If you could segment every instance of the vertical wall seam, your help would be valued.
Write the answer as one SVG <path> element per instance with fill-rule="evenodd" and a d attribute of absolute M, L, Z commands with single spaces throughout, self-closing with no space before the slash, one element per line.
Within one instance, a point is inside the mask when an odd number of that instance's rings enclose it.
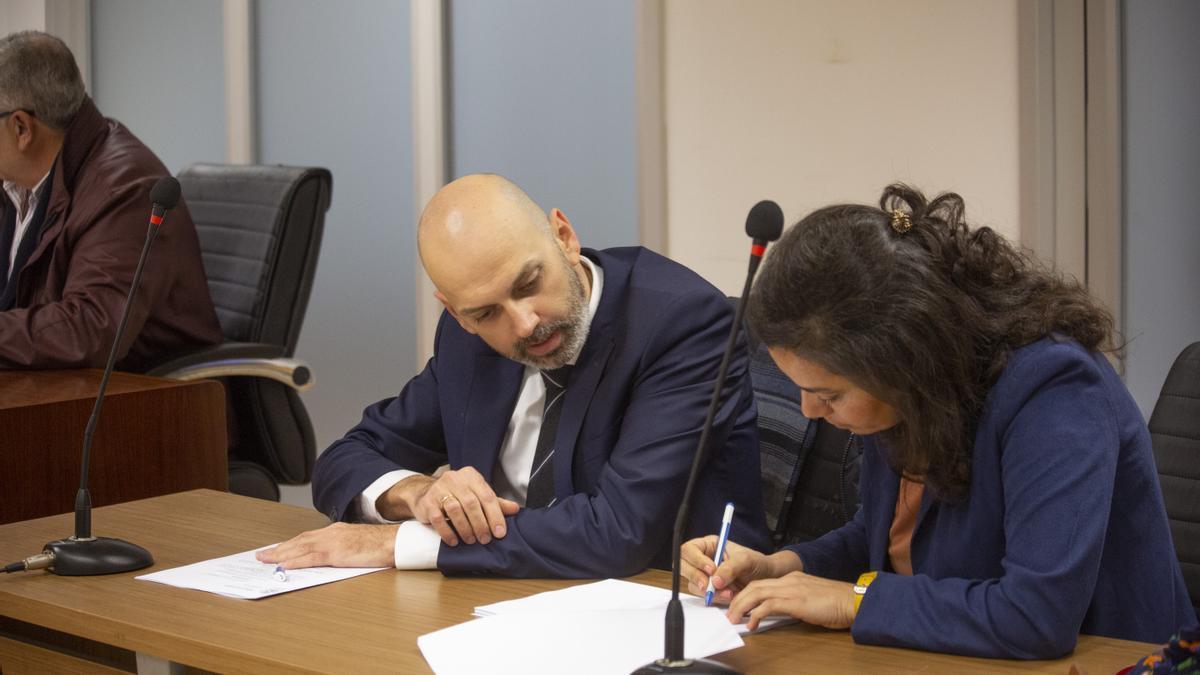
<path fill-rule="evenodd" d="M 258 155 L 256 125 L 254 26 L 253 16 L 255 7 L 250 0 L 224 0 L 222 9 L 225 110 L 225 157 L 228 164 L 255 164 Z"/>
<path fill-rule="evenodd" d="M 412 87 L 414 186 L 411 236 L 416 237 L 416 226 L 424 205 L 446 182 L 449 176 L 450 114 L 448 63 L 449 42 L 448 9 L 446 0 L 411 0 Z M 434 287 L 427 277 L 418 259 L 414 257 L 415 291 L 415 372 L 419 372 L 433 353 L 435 329 L 442 310 L 440 303 L 433 297 Z"/>

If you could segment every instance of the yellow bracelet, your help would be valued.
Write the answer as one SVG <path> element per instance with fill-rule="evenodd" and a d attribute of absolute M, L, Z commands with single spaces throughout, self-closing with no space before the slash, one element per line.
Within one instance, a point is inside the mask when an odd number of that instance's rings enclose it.
<path fill-rule="evenodd" d="M 857 616 L 862 600 L 866 593 L 868 588 L 878 575 L 878 571 L 870 571 L 860 575 L 856 583 L 853 587 L 854 597 L 854 612 Z"/>

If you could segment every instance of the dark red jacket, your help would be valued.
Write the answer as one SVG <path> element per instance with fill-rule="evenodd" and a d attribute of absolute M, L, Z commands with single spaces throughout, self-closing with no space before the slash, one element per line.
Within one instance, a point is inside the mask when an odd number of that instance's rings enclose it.
<path fill-rule="evenodd" d="M 50 191 L 38 244 L 24 265 L 8 281 L 17 284 L 13 307 L 0 313 L 0 368 L 72 368 L 104 366 L 145 238 L 150 207 L 148 193 L 157 179 L 169 174 L 162 162 L 121 123 L 104 118 L 88 97 L 66 131 L 63 147 L 54 164 Z M 117 358 L 118 370 L 140 371 L 181 352 L 220 342 L 222 338 L 204 274 L 196 231 L 183 200 L 168 214 L 150 253 Z M 7 198 L 0 197 L 0 209 L 13 209 Z"/>

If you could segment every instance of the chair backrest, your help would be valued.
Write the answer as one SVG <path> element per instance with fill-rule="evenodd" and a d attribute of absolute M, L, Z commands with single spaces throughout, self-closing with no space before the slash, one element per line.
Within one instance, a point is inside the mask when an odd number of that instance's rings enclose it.
<path fill-rule="evenodd" d="M 793 500 L 778 533 L 779 546 L 812 540 L 840 527 L 850 520 L 859 507 L 859 475 L 861 464 L 862 447 L 859 439 L 823 420 L 814 421 L 812 447 L 808 452 L 797 477 Z"/>
<path fill-rule="evenodd" d="M 178 177 L 197 231 L 210 291 L 226 341 L 278 346 L 281 356 L 293 357 L 316 270 L 326 212 L 331 200 L 332 178 L 327 169 L 274 166 L 238 166 L 195 164 L 182 171 Z M 315 454 L 315 441 L 309 417 L 297 392 L 279 382 L 249 377 L 225 378 L 229 414 L 230 482 L 231 491 L 267 498 L 279 498 L 273 481 L 300 485 L 310 480 Z"/>
<path fill-rule="evenodd" d="M 776 365 L 767 348 L 747 329 L 749 367 L 758 415 L 757 424 L 759 439 L 764 511 L 774 544 L 778 546 L 814 539 L 844 524 L 858 508 L 858 479 L 861 445 L 846 432 L 820 420 L 809 420 L 801 411 L 799 389 Z M 729 298 L 736 311 L 739 299 Z"/>
<path fill-rule="evenodd" d="M 1150 418 L 1149 425 L 1159 477 L 1174 543 L 1193 606 L 1200 612 L 1200 341 L 1185 348 L 1172 365 Z"/>
<path fill-rule="evenodd" d="M 858 475 L 862 447 L 849 433 L 820 420 L 809 420 L 800 410 L 800 390 L 777 367 L 763 344 L 751 347 L 750 370 L 757 409 L 764 510 L 775 545 L 780 546 L 814 539 L 844 524 L 858 507 Z"/>
<path fill-rule="evenodd" d="M 324 219 L 331 197 L 331 175 L 327 169 L 274 166 L 243 166 L 196 164 L 184 169 L 178 176 L 186 202 L 197 228 L 210 291 L 224 335 L 228 341 L 282 345 L 285 355 L 292 357 L 308 302 L 322 238 Z"/>
<path fill-rule="evenodd" d="M 749 366 L 758 416 L 757 421 L 764 508 L 768 529 L 774 533 L 779 532 L 791 509 L 799 474 L 812 448 L 816 424 L 801 413 L 799 405 L 799 389 L 774 363 L 764 345 L 757 345 L 752 351 Z"/>

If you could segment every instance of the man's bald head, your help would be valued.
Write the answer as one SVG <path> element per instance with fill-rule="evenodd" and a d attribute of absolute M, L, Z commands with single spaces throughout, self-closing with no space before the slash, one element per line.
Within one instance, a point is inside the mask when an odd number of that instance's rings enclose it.
<path fill-rule="evenodd" d="M 552 232 L 547 214 L 516 184 L 498 174 L 473 174 L 455 180 L 438 191 L 425 207 L 418 225 L 418 248 L 423 263 L 433 278 L 430 262 L 439 263 L 438 252 L 452 251 L 472 242 L 514 238 L 527 241 L 536 233 L 552 239 Z"/>
<path fill-rule="evenodd" d="M 477 174 L 461 178 L 443 187 L 428 203 L 418 224 L 418 247 L 423 267 L 437 289 L 436 295 L 465 330 L 478 335 L 498 353 L 538 368 L 556 368 L 576 357 L 587 335 L 587 308 L 591 281 L 580 260 L 580 246 L 569 220 L 556 208 L 544 213 L 521 188 L 499 175 Z"/>

